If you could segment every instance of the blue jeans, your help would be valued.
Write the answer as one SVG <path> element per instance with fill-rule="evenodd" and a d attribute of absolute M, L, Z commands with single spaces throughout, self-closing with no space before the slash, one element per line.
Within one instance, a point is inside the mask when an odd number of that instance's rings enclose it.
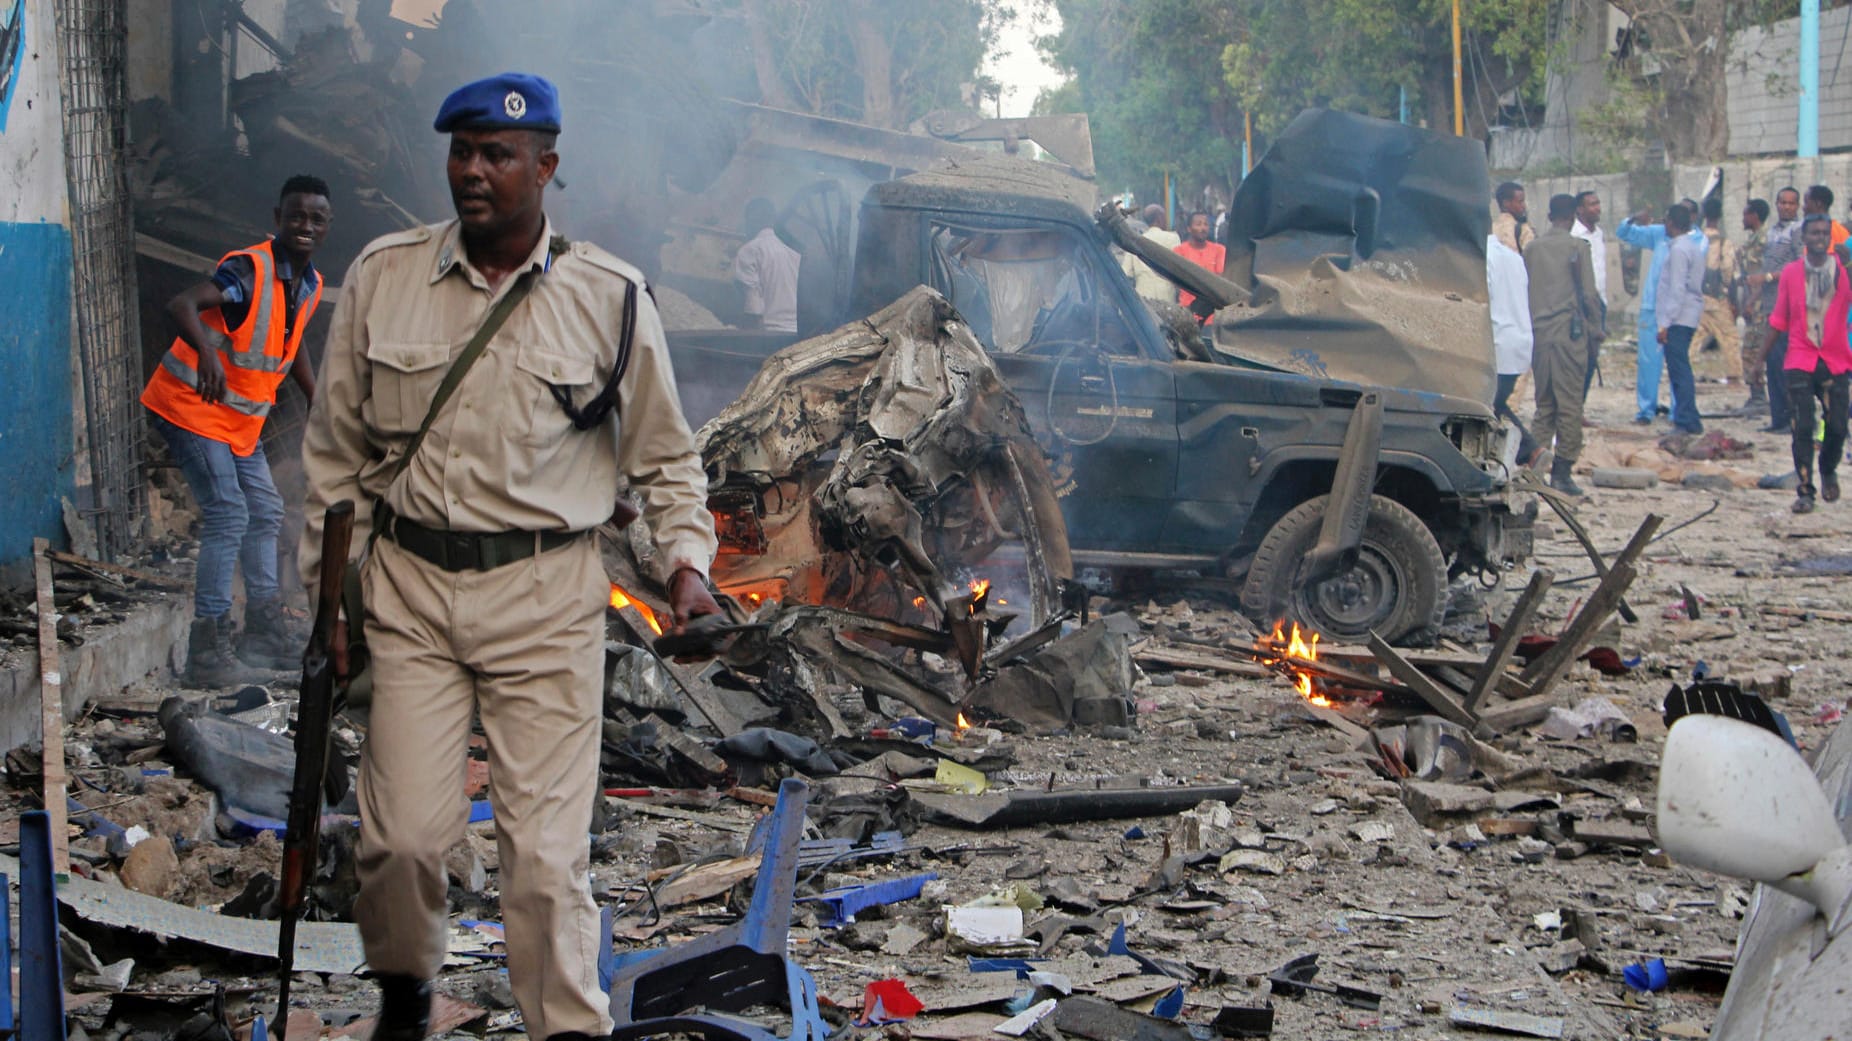
<path fill-rule="evenodd" d="M 1636 397 L 1638 408 L 1636 418 L 1652 419 L 1656 413 L 1659 386 L 1664 357 L 1661 345 L 1657 341 L 1658 326 L 1655 311 L 1643 309 L 1639 314 L 1638 329 Z"/>
<path fill-rule="evenodd" d="M 1663 358 L 1671 386 L 1672 408 L 1672 422 L 1678 430 L 1688 433 L 1701 433 L 1703 428 L 1695 400 L 1695 382 L 1689 357 L 1689 348 L 1696 330 L 1691 326 L 1673 325 L 1666 329 L 1666 341 L 1663 347 Z"/>
<path fill-rule="evenodd" d="M 278 598 L 277 542 L 285 512 L 283 500 L 275 487 L 261 443 L 247 458 L 234 455 L 229 445 L 188 431 L 154 414 L 151 422 L 164 438 L 201 511 L 202 521 L 196 573 L 194 605 L 196 618 L 218 618 L 231 610 L 234 569 L 242 565 L 246 596 L 251 602 Z"/>

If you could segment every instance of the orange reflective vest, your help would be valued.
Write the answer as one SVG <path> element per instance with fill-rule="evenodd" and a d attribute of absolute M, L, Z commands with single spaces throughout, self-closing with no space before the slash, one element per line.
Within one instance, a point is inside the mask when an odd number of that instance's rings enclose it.
<path fill-rule="evenodd" d="M 273 241 L 229 253 L 220 263 L 235 256 L 247 257 L 253 264 L 252 293 L 245 319 L 236 330 L 228 329 L 220 309 L 201 312 L 201 321 L 210 334 L 225 372 L 225 392 L 220 402 L 208 405 L 198 392 L 197 352 L 181 338 L 175 339 L 143 391 L 141 401 L 147 408 L 185 430 L 229 445 L 237 456 L 248 456 L 256 449 L 265 419 L 276 400 L 276 391 L 296 356 L 301 339 L 322 295 L 322 282 L 318 279 L 313 297 L 298 310 L 294 330 L 286 328 L 286 286 L 277 283 Z"/>

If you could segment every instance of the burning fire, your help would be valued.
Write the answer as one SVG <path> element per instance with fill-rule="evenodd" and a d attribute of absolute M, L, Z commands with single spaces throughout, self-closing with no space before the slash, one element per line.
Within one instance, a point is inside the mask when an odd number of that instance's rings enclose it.
<path fill-rule="evenodd" d="M 958 712 L 955 719 L 957 736 L 962 736 L 971 726 L 970 722 L 963 716 L 962 712 Z"/>
<path fill-rule="evenodd" d="M 970 615 L 976 616 L 982 607 L 986 605 L 987 595 L 992 583 L 987 579 L 974 579 L 969 584 L 970 598 L 968 604 L 968 611 Z"/>
<path fill-rule="evenodd" d="M 1298 693 L 1310 703 L 1323 707 L 1331 707 L 1332 702 L 1315 690 L 1311 671 L 1291 667 L 1289 663 L 1294 659 L 1313 662 L 1317 661 L 1317 645 L 1321 636 L 1315 632 L 1310 632 L 1310 641 L 1306 640 L 1298 623 L 1293 623 L 1289 634 L 1285 631 L 1283 622 L 1277 622 L 1268 640 L 1274 650 L 1283 652 L 1283 657 L 1278 661 L 1289 664 Z"/>
<path fill-rule="evenodd" d="M 643 618 L 656 635 L 662 635 L 664 628 L 651 608 L 630 596 L 618 585 L 612 583 L 609 603 L 612 609 L 620 609 L 627 606 L 634 607 Z"/>

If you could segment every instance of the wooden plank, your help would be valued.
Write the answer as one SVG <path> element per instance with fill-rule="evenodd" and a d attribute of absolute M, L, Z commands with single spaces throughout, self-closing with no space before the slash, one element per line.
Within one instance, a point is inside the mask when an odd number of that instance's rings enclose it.
<path fill-rule="evenodd" d="M 1584 613 L 1600 599 L 1609 602 L 1606 610 L 1601 611 L 1601 616 L 1585 627 L 1584 639 L 1591 636 L 1596 628 L 1606 620 L 1606 614 L 1616 608 L 1626 589 L 1637 576 L 1634 566 L 1663 520 L 1658 514 L 1648 514 L 1627 544 L 1616 557 L 1611 568 L 1605 570 L 1601 581 L 1584 606 Z M 1523 672 L 1522 678 L 1535 692 L 1544 693 L 1582 652 L 1566 638 L 1582 620 L 1581 612 L 1570 622 L 1558 644 L 1531 662 Z M 1628 565 L 1628 575 L 1614 594 L 1615 571 L 1623 564 Z M 1549 677 L 1549 682 L 1539 682 L 1545 676 Z"/>
<path fill-rule="evenodd" d="M 1497 732 L 1503 732 L 1538 722 L 1547 717 L 1550 709 L 1554 704 L 1554 698 L 1548 694 L 1541 694 L 1496 705 L 1481 712 L 1478 717 L 1480 724 Z"/>
<path fill-rule="evenodd" d="M 164 588 L 182 589 L 190 585 L 185 580 L 87 558 L 74 554 L 49 549 L 46 554 L 51 560 L 81 569 L 119 576 Z"/>
<path fill-rule="evenodd" d="M 1541 567 L 1534 573 L 1506 621 L 1486 660 L 1484 668 L 1468 693 L 1464 705 L 1465 711 L 1476 716 L 1495 683 L 1510 661 L 1526 628 L 1554 581 L 1553 571 Z"/>
<path fill-rule="evenodd" d="M 1393 676 L 1439 715 L 1470 730 L 1478 723 L 1464 708 L 1418 667 L 1406 659 L 1375 632 L 1370 632 L 1369 644 L 1373 652 Z"/>
<path fill-rule="evenodd" d="M 1354 741 L 1360 747 L 1369 737 L 1369 731 L 1335 709 L 1306 702 L 1302 708 L 1315 718 L 1337 730 L 1346 737 Z"/>
<path fill-rule="evenodd" d="M 1252 661 L 1245 661 L 1223 656 L 1169 647 L 1148 646 L 1134 652 L 1135 659 L 1142 663 L 1169 668 L 1192 669 L 1203 669 L 1223 674 L 1255 678 L 1273 675 L 1271 670 Z"/>
<path fill-rule="evenodd" d="M 1584 647 L 1617 606 L 1619 601 L 1637 576 L 1632 562 L 1619 562 L 1609 573 L 1590 596 L 1555 646 L 1532 662 L 1522 677 L 1537 692 L 1544 695 L 1580 655 Z"/>
<path fill-rule="evenodd" d="M 36 537 L 33 541 L 41 694 L 43 806 L 49 816 L 53 870 L 60 875 L 68 874 L 67 787 L 63 733 L 64 726 L 62 681 L 48 540 Z"/>
<path fill-rule="evenodd" d="M 1572 509 L 1549 496 L 1539 496 L 1548 502 L 1583 548 L 1600 576 L 1605 579 L 1614 564 L 1633 561 L 1639 556 L 1663 522 L 1663 516 L 1648 514 L 1632 538 L 1611 564 L 1604 560 L 1587 531 L 1575 516 Z M 1638 623 L 1639 618 L 1623 598 L 1617 606 L 1624 620 L 1630 624 Z"/>
<path fill-rule="evenodd" d="M 1842 623 L 1852 623 L 1852 613 L 1824 610 L 1816 610 L 1794 607 L 1761 605 L 1754 609 L 1764 613 L 1810 620 L 1818 620 Z"/>

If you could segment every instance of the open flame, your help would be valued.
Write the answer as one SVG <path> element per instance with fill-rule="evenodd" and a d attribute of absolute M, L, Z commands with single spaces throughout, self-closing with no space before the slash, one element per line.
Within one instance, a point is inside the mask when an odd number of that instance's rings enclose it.
<path fill-rule="evenodd" d="M 612 583 L 609 603 L 611 608 L 620 609 L 627 606 L 632 607 L 640 614 L 655 634 L 660 635 L 664 632 L 663 626 L 651 608 L 640 601 L 633 598 L 619 586 Z"/>
<path fill-rule="evenodd" d="M 1283 622 L 1277 622 L 1268 640 L 1273 650 L 1283 655 L 1277 662 L 1287 665 L 1291 672 L 1298 693 L 1310 703 L 1323 707 L 1332 707 L 1332 702 L 1317 691 L 1313 681 L 1313 675 L 1310 671 L 1290 666 L 1293 660 L 1314 662 L 1318 660 L 1317 647 L 1321 635 L 1315 632 L 1309 632 L 1310 639 L 1308 643 L 1298 623 L 1294 622 L 1289 633 L 1285 630 Z"/>
<path fill-rule="evenodd" d="M 961 712 L 957 712 L 955 720 L 956 726 L 956 736 L 961 736 L 971 727 L 971 723 L 967 719 Z"/>
<path fill-rule="evenodd" d="M 992 583 L 987 579 L 975 579 L 970 582 L 968 587 L 970 594 L 968 605 L 968 613 L 973 616 L 977 615 L 979 611 L 987 606 L 987 595 Z"/>

